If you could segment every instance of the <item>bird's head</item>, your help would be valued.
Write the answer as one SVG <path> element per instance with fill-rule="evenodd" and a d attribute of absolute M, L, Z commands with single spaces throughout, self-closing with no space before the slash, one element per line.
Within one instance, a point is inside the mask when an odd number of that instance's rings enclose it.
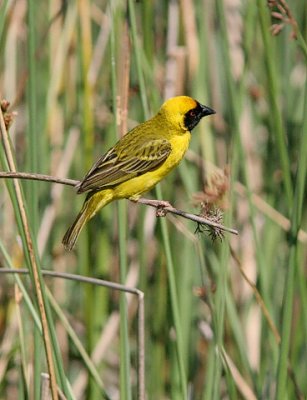
<path fill-rule="evenodd" d="M 214 110 L 208 107 L 201 104 L 195 100 L 187 96 L 179 96 L 167 99 L 161 107 L 160 112 L 168 122 L 185 131 L 191 131 L 199 122 L 203 117 L 213 114 L 216 114 Z"/>

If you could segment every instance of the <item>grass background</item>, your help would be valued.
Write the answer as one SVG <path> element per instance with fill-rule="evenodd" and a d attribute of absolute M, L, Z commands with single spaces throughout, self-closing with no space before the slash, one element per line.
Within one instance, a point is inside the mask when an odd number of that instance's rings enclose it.
<path fill-rule="evenodd" d="M 302 399 L 307 395 L 306 366 L 307 349 L 306 218 L 307 114 L 306 65 L 307 7 L 305 1 L 297 0 L 287 4 L 280 0 L 270 8 L 264 0 L 242 2 L 238 0 L 129 1 L 17 1 L 1 0 L 0 5 L 0 97 L 11 102 L 10 111 L 18 112 L 9 130 L 13 161 L 9 159 L 1 132 L 1 171 L 11 169 L 14 160 L 18 171 L 28 171 L 81 179 L 92 163 L 129 129 L 155 113 L 164 99 L 179 94 L 189 95 L 215 109 L 218 114 L 202 121 L 194 131 L 190 150 L 181 165 L 150 196 L 160 197 L 187 211 L 199 213 L 201 201 L 207 200 L 224 210 L 224 224 L 239 229 L 239 237 L 226 235 L 223 241 L 212 242 L 206 234 L 194 234 L 196 225 L 176 217 L 157 219 L 152 209 L 122 201 L 110 205 L 101 211 L 81 235 L 74 252 L 66 253 L 61 244 L 62 236 L 81 206 L 83 198 L 75 195 L 73 188 L 42 182 L 22 181 L 20 196 L 17 181 L 3 180 L 0 186 L 0 265 L 4 268 L 28 268 L 30 276 L 0 274 L 0 396 L 4 399 L 48 398 L 41 388 L 45 381 L 41 373 L 54 371 L 54 379 L 67 399 L 135 399 L 138 395 L 138 355 L 142 348 L 138 340 L 137 297 L 83 282 L 41 276 L 40 268 L 100 278 L 138 288 L 145 293 L 145 365 L 146 391 L 148 399 Z M 44 307 L 36 306 L 41 297 Z M 48 345 L 52 355 L 46 357 Z"/>

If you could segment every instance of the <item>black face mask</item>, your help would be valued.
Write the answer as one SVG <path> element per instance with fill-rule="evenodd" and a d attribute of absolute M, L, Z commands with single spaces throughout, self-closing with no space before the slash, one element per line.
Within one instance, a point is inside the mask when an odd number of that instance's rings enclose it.
<path fill-rule="evenodd" d="M 193 109 L 189 111 L 185 114 L 184 120 L 184 124 L 186 128 L 190 131 L 196 126 L 203 117 L 217 113 L 212 109 L 197 102 L 197 106 Z"/>

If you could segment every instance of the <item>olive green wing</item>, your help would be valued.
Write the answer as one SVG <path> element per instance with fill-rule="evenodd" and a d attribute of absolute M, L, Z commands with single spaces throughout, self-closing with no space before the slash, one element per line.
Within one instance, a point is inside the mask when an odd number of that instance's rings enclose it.
<path fill-rule="evenodd" d="M 143 143 L 139 143 L 139 139 L 134 141 L 132 137 L 132 140 L 119 142 L 116 146 L 112 148 L 102 157 L 96 162 L 78 186 L 78 193 L 82 193 L 88 191 L 97 191 L 120 184 L 134 177 L 144 174 L 157 168 L 162 165 L 169 155 L 171 151 L 171 145 L 168 140 L 160 138 L 158 139 L 146 139 Z"/>

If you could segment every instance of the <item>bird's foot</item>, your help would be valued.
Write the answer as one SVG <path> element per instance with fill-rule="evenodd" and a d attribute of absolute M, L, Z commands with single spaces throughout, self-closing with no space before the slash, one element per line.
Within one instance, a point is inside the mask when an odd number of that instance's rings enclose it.
<path fill-rule="evenodd" d="M 139 198 L 138 200 L 135 200 L 139 203 L 151 206 L 156 208 L 156 216 L 159 217 L 164 217 L 167 213 L 166 207 L 167 208 L 169 207 L 172 208 L 172 206 L 168 201 L 162 200 L 155 200 L 143 198 Z"/>

